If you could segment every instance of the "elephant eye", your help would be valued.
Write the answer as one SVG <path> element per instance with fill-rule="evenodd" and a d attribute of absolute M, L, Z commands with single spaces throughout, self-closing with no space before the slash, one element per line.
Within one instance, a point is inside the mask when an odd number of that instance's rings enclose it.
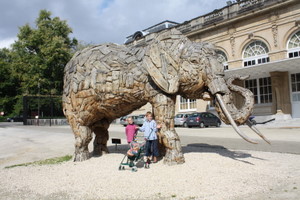
<path fill-rule="evenodd" d="M 198 62 L 198 61 L 194 59 L 190 61 L 192 62 L 190 63 L 197 64 Z"/>

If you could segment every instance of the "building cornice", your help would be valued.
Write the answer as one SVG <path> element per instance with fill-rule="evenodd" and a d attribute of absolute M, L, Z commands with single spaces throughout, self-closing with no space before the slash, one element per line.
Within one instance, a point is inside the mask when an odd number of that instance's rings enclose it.
<path fill-rule="evenodd" d="M 253 17 L 257 15 L 261 15 L 267 13 L 274 12 L 274 9 L 282 8 L 290 4 L 295 4 L 300 2 L 299 0 L 248 0 L 244 1 L 241 1 L 204 15 L 183 23 L 177 26 L 177 29 L 187 36 L 191 37 L 195 35 L 204 33 L 213 29 L 217 29 L 223 27 L 229 27 L 234 24 L 240 21 L 246 20 Z"/>

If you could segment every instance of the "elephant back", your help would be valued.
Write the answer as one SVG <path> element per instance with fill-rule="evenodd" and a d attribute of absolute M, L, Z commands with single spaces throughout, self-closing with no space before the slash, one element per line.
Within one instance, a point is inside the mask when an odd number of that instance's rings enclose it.
<path fill-rule="evenodd" d="M 106 81 L 104 76 L 102 78 L 99 76 L 111 73 L 114 71 L 124 70 L 126 67 L 126 63 L 134 61 L 136 57 L 130 56 L 129 51 L 127 47 L 123 45 L 119 45 L 111 43 L 103 44 L 86 48 L 83 50 L 75 54 L 65 67 L 64 74 L 64 95 L 68 96 L 71 90 L 75 93 L 81 90 L 86 90 L 90 88 L 93 88 L 96 83 L 100 83 Z"/>

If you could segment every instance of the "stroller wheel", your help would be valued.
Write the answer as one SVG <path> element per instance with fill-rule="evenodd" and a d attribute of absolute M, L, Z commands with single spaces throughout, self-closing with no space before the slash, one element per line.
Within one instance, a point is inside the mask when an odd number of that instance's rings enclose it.
<path fill-rule="evenodd" d="M 122 170 L 125 170 L 125 167 L 123 165 Z"/>
<path fill-rule="evenodd" d="M 132 172 L 137 172 L 137 168 L 135 167 L 133 167 L 132 170 Z"/>
<path fill-rule="evenodd" d="M 121 164 L 119 167 L 119 170 L 122 170 Z"/>

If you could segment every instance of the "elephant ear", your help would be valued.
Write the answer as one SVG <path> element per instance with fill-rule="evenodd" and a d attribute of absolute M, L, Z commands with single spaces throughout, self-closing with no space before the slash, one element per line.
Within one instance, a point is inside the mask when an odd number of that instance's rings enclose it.
<path fill-rule="evenodd" d="M 151 77 L 160 89 L 169 94 L 173 94 L 177 92 L 179 88 L 179 74 L 178 76 L 179 68 L 177 62 L 172 58 L 168 52 L 164 50 L 164 49 L 159 43 L 155 43 L 150 46 L 147 51 L 144 58 L 143 63 L 143 64 Z"/>

